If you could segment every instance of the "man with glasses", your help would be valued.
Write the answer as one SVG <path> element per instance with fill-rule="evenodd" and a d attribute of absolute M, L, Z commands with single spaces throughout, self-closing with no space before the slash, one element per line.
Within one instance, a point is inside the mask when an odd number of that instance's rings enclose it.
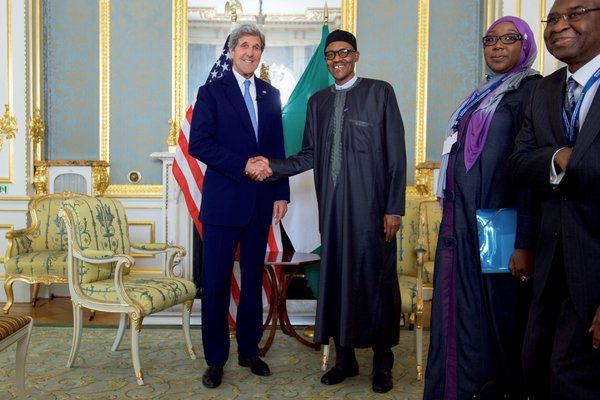
<path fill-rule="evenodd" d="M 319 209 L 319 219 L 322 245 L 320 278 L 315 335 L 315 343 L 329 343 L 329 338 L 333 336 L 336 347 L 336 365 L 321 378 L 322 384 L 333 385 L 359 374 L 359 367 L 353 349 L 357 347 L 372 347 L 374 351 L 372 388 L 376 392 L 387 392 L 393 388 L 392 369 L 394 358 L 391 348 L 398 343 L 401 311 L 399 286 L 396 269 L 396 238 L 405 206 L 406 164 L 403 124 L 393 88 L 386 82 L 355 76 L 355 65 L 359 58 L 355 36 L 348 32 L 336 29 L 327 37 L 324 55 L 328 69 L 336 83 L 314 95 L 309 99 L 302 151 L 286 160 L 261 160 L 269 163 L 275 178 L 287 177 L 313 168 Z"/>
<path fill-rule="evenodd" d="M 600 0 L 557 0 L 545 20 L 544 38 L 548 50 L 567 65 L 539 82 L 533 92 L 523 127 L 518 137 L 511 161 L 518 179 L 538 189 L 541 199 L 541 229 L 537 247 L 534 280 L 534 294 L 524 346 L 523 358 L 531 399 L 600 399 L 600 113 Z"/>

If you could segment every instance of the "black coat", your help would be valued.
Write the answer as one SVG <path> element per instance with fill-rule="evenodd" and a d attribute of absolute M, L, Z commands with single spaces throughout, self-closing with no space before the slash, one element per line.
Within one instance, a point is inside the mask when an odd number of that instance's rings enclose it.
<path fill-rule="evenodd" d="M 537 221 L 534 208 L 532 192 L 515 184 L 512 178 L 508 159 L 514 149 L 515 139 L 522 124 L 525 106 L 532 90 L 540 76 L 535 74 L 523 80 L 517 89 L 506 93 L 496 108 L 489 127 L 485 143 L 480 155 L 470 170 L 466 170 L 464 159 L 465 132 L 472 114 L 468 112 L 459 125 L 460 139 L 452 148 L 446 177 L 452 177 L 453 185 L 448 178 L 435 261 L 430 343 L 425 380 L 424 399 L 466 399 L 492 391 L 500 398 L 506 394 L 516 396 L 523 391 L 523 383 L 520 377 L 520 349 L 527 319 L 529 289 L 511 274 L 481 274 L 476 216 L 476 209 L 516 208 L 519 215 L 515 248 L 534 249 L 537 232 Z"/>
<path fill-rule="evenodd" d="M 534 91 L 525 116 L 524 125 L 517 139 L 514 153 L 511 158 L 515 175 L 523 182 L 536 188 L 541 195 L 541 227 L 537 250 L 534 280 L 534 297 L 540 297 L 545 287 L 557 245 L 562 240 L 564 255 L 564 266 L 569 293 L 578 316 L 591 325 L 593 315 L 600 302 L 600 90 L 597 91 L 579 134 L 564 177 L 558 186 L 549 184 L 549 172 L 554 153 L 562 147 L 568 147 L 562 128 L 561 113 L 565 90 L 566 70 L 562 68 L 539 82 Z"/>
<path fill-rule="evenodd" d="M 392 346 L 398 343 L 401 307 L 400 294 L 396 270 L 396 240 L 385 241 L 383 222 L 385 214 L 404 215 L 406 176 L 406 161 L 403 124 L 393 88 L 386 82 L 363 78 L 348 90 L 344 110 L 342 134 L 342 162 L 336 186 L 331 179 L 331 122 L 334 109 L 335 92 L 332 86 L 316 93 L 309 101 L 302 149 L 300 153 L 285 160 L 271 160 L 271 167 L 276 177 L 289 176 L 313 168 L 319 212 L 319 222 L 322 244 L 319 292 L 315 333 L 315 343 L 327 343 L 330 337 L 339 337 L 341 346 L 362 347 L 372 346 L 376 340 L 381 346 Z"/>

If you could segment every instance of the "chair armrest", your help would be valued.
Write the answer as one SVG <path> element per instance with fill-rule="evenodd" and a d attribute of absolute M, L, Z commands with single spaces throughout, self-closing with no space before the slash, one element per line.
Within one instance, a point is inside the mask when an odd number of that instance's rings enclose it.
<path fill-rule="evenodd" d="M 113 251 L 105 250 L 96 250 L 84 249 L 86 250 L 82 250 L 80 254 L 85 258 L 88 259 L 84 261 L 93 260 L 97 261 L 100 260 L 104 263 L 115 256 L 115 254 Z"/>
<path fill-rule="evenodd" d="M 73 256 L 79 260 L 94 264 L 102 264 L 115 262 L 116 266 L 114 274 L 114 283 L 119 301 L 114 303 L 116 305 L 127 305 L 135 307 L 141 315 L 141 309 L 126 293 L 123 281 L 123 274 L 125 269 L 129 269 L 134 266 L 135 262 L 134 258 L 128 255 L 122 254 L 116 254 L 112 251 L 106 250 L 91 250 L 87 249 L 81 251 L 73 250 Z M 92 302 L 97 300 L 83 293 L 77 279 L 75 279 L 75 291 L 80 297 Z M 70 279 L 70 285 L 72 284 Z"/>
<path fill-rule="evenodd" d="M 169 247 L 168 243 L 150 243 L 136 242 L 130 244 L 131 248 L 136 251 L 144 253 L 149 253 L 156 254 L 166 252 Z"/>
<path fill-rule="evenodd" d="M 33 231 L 30 227 L 16 230 L 11 230 L 6 232 L 5 235 L 6 239 L 17 239 L 25 236 L 33 232 Z"/>

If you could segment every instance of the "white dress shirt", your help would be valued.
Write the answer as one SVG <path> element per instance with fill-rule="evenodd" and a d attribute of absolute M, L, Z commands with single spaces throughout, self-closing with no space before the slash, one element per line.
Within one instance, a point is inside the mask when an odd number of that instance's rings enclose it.
<path fill-rule="evenodd" d="M 574 73 L 571 73 L 567 67 L 567 81 L 571 77 L 583 88 L 591 77 L 600 66 L 600 54 L 599 54 L 583 66 Z M 584 122 L 590 108 L 592 102 L 600 85 L 600 80 L 598 80 L 587 92 L 582 102 L 579 114 L 578 123 L 579 131 L 584 126 Z M 554 158 L 561 148 L 553 155 L 550 168 L 550 183 L 556 185 L 560 183 L 565 173 L 565 170 L 557 174 L 554 164 Z"/>
<path fill-rule="evenodd" d="M 253 75 L 247 79 L 240 74 L 232 68 L 235 77 L 243 97 L 245 89 L 244 82 L 249 79 L 251 83 L 249 87 L 249 91 L 253 102 L 254 108 L 257 124 L 259 123 L 258 116 L 257 98 L 256 93 L 255 76 Z"/>

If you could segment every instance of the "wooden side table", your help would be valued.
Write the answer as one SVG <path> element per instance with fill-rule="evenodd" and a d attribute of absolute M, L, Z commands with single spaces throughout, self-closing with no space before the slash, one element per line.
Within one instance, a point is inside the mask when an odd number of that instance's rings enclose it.
<path fill-rule="evenodd" d="M 269 307 L 269 312 L 265 324 L 265 330 L 269 328 L 269 335 L 263 347 L 260 348 L 260 355 L 265 356 L 273 342 L 277 328 L 279 322 L 283 333 L 294 338 L 304 345 L 319 351 L 322 345 L 309 342 L 296 332 L 289 319 L 286 302 L 288 287 L 293 277 L 301 271 L 303 266 L 317 262 L 321 259 L 317 254 L 288 251 L 281 252 L 268 252 L 266 255 L 264 268 L 271 290 L 271 303 Z M 275 266 L 281 267 L 282 275 L 278 281 Z"/>

